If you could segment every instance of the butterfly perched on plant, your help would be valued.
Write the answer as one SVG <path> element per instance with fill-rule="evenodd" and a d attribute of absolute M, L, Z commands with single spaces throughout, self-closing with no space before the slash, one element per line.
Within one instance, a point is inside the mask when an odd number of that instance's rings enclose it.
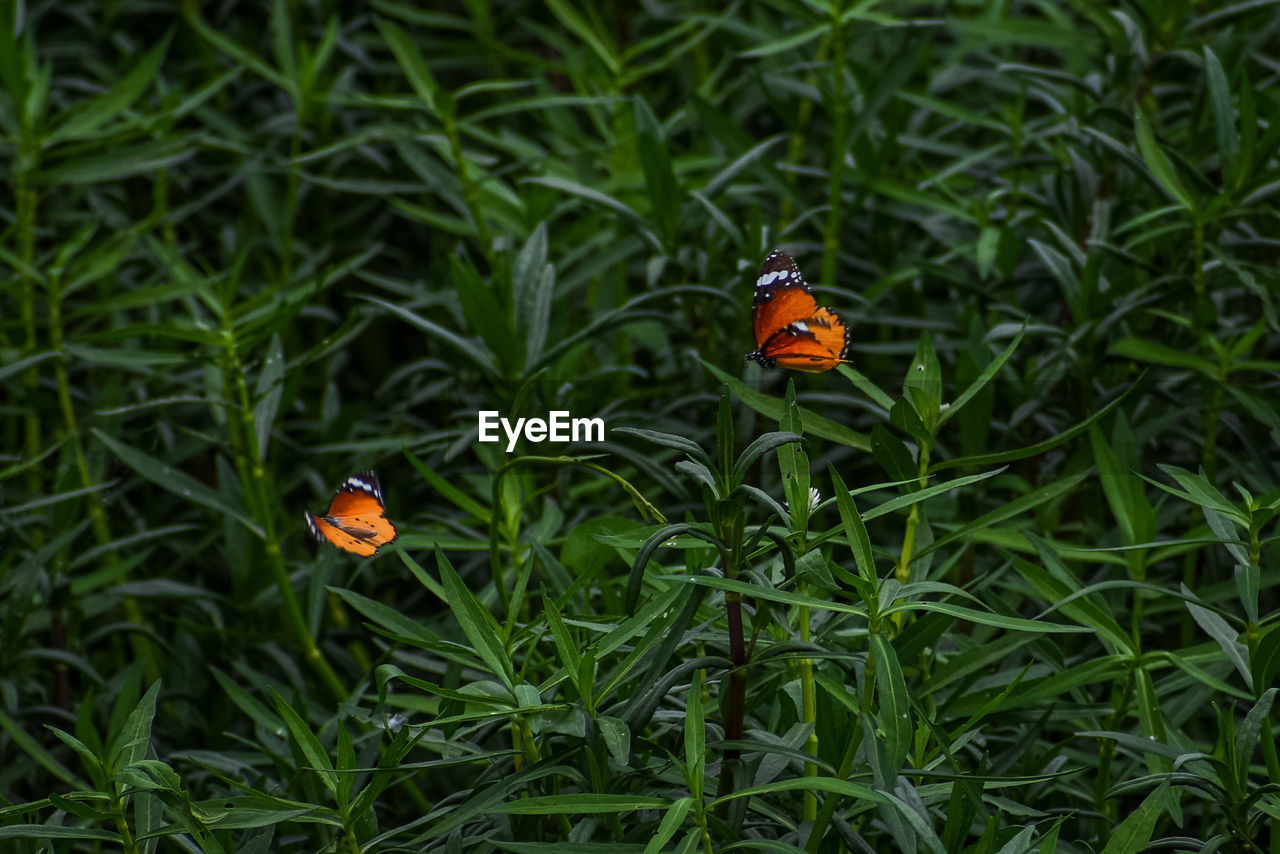
<path fill-rule="evenodd" d="M 305 521 L 309 531 L 317 540 L 329 543 L 340 549 L 365 557 L 372 557 L 380 547 L 394 542 L 399 535 L 395 527 L 386 517 L 383 495 L 377 475 L 371 471 L 366 471 L 348 478 L 338 489 L 327 511 L 322 515 L 306 512 Z"/>
<path fill-rule="evenodd" d="M 753 325 L 757 349 L 747 355 L 747 359 L 772 368 L 779 366 L 799 371 L 820 372 L 829 370 L 844 362 L 851 340 L 851 331 L 833 310 L 818 305 L 792 256 L 780 250 L 773 250 L 765 260 L 756 283 L 753 305 Z"/>

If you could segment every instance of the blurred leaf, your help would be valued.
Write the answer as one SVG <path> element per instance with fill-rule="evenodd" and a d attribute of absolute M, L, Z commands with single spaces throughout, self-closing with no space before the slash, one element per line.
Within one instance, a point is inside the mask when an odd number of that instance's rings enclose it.
<path fill-rule="evenodd" d="M 257 449 L 259 460 L 265 460 L 274 420 L 283 392 L 283 382 L 285 371 L 285 361 L 282 345 L 278 335 L 273 335 L 257 381 L 255 395 L 258 401 L 254 408 Z"/>
<path fill-rule="evenodd" d="M 1166 193 L 1188 211 L 1194 213 L 1198 210 L 1195 200 L 1179 180 L 1173 167 L 1155 139 L 1148 119 L 1142 110 L 1135 110 L 1135 134 L 1139 150 L 1151 174 Z"/>
<path fill-rule="evenodd" d="M 562 25 L 589 47 L 604 64 L 609 72 L 616 75 L 621 69 L 614 48 L 606 42 L 606 38 L 584 19 L 570 0 L 546 0 L 547 5 Z"/>
<path fill-rule="evenodd" d="M 154 173 L 184 161 L 196 154 L 196 148 L 188 138 L 166 138 L 115 148 L 105 153 L 73 158 L 40 174 L 40 179 L 47 184 L 66 184 L 99 183 L 118 180 L 134 176 Z"/>
<path fill-rule="evenodd" d="M 98 132 L 100 127 L 130 107 L 156 78 L 173 36 L 171 30 L 138 60 L 138 62 L 109 91 L 87 102 L 70 112 L 69 117 L 49 133 L 45 141 L 46 146 L 65 140 L 88 137 Z"/>
<path fill-rule="evenodd" d="M 96 427 L 90 431 L 110 450 L 127 465 L 148 480 L 179 496 L 237 520 L 260 538 L 265 538 L 265 533 L 241 507 L 231 505 L 217 492 L 183 472 L 169 465 L 115 439 Z"/>
<path fill-rule="evenodd" d="M 1225 73 L 1215 54 L 1206 43 L 1203 47 L 1204 72 L 1209 104 L 1213 118 L 1217 143 L 1217 151 L 1223 172 L 1223 185 L 1229 188 L 1235 186 L 1240 154 L 1240 137 L 1236 127 L 1230 89 Z"/>

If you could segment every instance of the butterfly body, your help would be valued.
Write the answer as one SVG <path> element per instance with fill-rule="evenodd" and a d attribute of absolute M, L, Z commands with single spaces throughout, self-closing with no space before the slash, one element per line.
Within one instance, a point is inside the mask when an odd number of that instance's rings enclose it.
<path fill-rule="evenodd" d="M 305 513 L 304 518 L 309 531 L 317 540 L 329 543 L 340 549 L 365 557 L 372 557 L 380 547 L 394 542 L 398 536 L 396 528 L 386 517 L 382 490 L 376 474 L 369 470 L 347 479 L 337 491 L 325 514 Z"/>
<path fill-rule="evenodd" d="M 851 341 L 851 332 L 837 313 L 826 307 L 818 305 L 793 258 L 787 253 L 775 249 L 765 260 L 756 283 L 753 305 L 753 326 L 757 349 L 747 355 L 747 359 L 771 368 L 779 366 L 795 370 L 814 372 L 828 371 L 844 361 Z"/>

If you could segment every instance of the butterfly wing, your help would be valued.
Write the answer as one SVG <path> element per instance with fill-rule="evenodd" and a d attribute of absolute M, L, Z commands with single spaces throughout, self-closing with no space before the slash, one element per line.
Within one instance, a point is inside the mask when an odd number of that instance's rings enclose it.
<path fill-rule="evenodd" d="M 391 543 L 399 536 L 396 527 L 385 517 L 385 507 L 380 483 L 375 473 L 368 471 L 351 477 L 339 488 L 325 515 L 306 513 L 307 526 L 316 538 L 328 542 L 341 549 L 366 557 L 372 556 L 381 546 Z"/>
<path fill-rule="evenodd" d="M 844 361 L 851 339 L 849 329 L 834 311 L 818 305 L 793 258 L 787 253 L 775 250 L 766 258 L 757 281 L 753 303 L 753 325 L 757 349 L 746 357 L 768 367 L 781 366 L 795 370 L 818 372 L 829 370 Z"/>
<path fill-rule="evenodd" d="M 364 557 L 372 557 L 376 552 L 378 547 L 374 545 L 367 539 L 356 536 L 328 522 L 326 518 L 313 513 L 307 512 L 304 517 L 308 529 L 315 538 L 322 542 L 327 542 L 342 550 Z"/>
<path fill-rule="evenodd" d="M 756 284 L 753 305 L 753 324 L 757 348 L 762 348 L 771 337 L 792 323 L 812 317 L 818 311 L 818 306 L 793 257 L 787 253 L 775 249 L 765 260 Z"/>
<path fill-rule="evenodd" d="M 763 356 L 772 364 L 798 371 L 819 372 L 830 370 L 843 362 L 850 340 L 850 332 L 837 313 L 823 306 L 814 316 L 801 321 L 795 321 L 774 335 L 761 349 Z"/>

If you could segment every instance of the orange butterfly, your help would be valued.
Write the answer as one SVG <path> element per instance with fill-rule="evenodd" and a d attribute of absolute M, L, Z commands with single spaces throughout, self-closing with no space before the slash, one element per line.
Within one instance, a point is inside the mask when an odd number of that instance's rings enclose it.
<path fill-rule="evenodd" d="M 376 474 L 370 470 L 347 479 L 337 491 L 327 511 L 323 516 L 306 511 L 305 519 L 308 529 L 317 540 L 326 541 L 338 548 L 365 557 L 372 557 L 381 546 L 394 542 L 398 536 L 396 528 L 386 517 L 382 491 Z"/>
<path fill-rule="evenodd" d="M 811 372 L 827 371 L 842 363 L 851 343 L 851 331 L 833 310 L 818 305 L 792 256 L 775 249 L 764 261 L 756 285 L 753 306 L 753 324 L 757 349 L 745 357 L 771 368 L 779 365 L 789 369 Z"/>

